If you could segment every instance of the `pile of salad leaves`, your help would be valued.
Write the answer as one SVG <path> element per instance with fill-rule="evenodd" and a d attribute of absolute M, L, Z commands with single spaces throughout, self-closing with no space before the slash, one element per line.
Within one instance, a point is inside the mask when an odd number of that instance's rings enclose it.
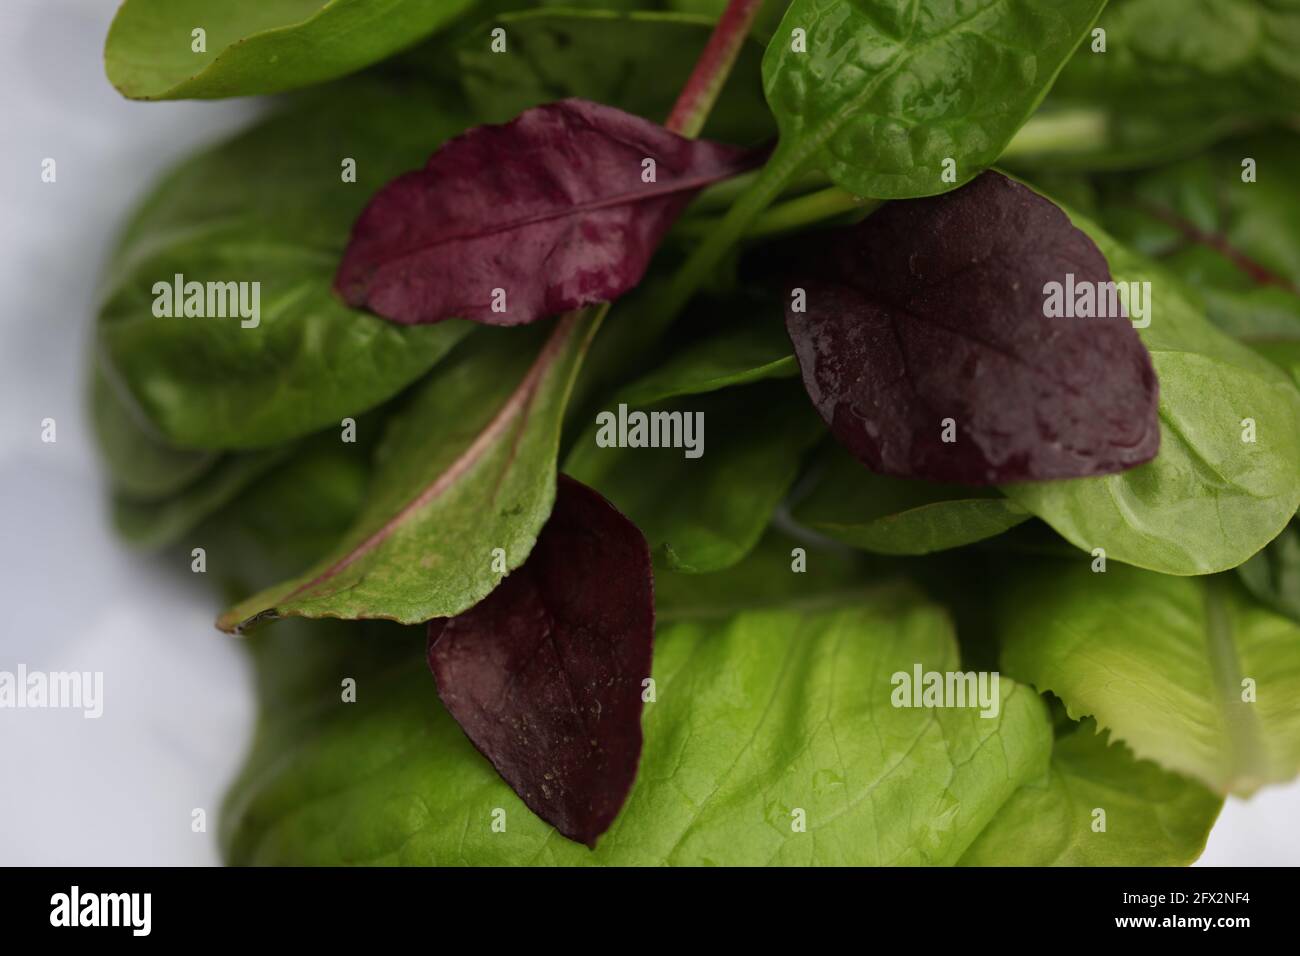
<path fill-rule="evenodd" d="M 90 378 L 116 527 L 135 546 L 204 556 L 230 603 L 218 626 L 250 635 L 262 706 L 256 741 L 223 809 L 221 846 L 232 864 L 1186 864 L 1198 857 L 1225 797 L 1293 779 L 1300 769 L 1300 199 L 1300 2 L 1296 0 L 950 0 L 667 0 L 541 0 L 125 0 L 106 39 L 107 78 L 126 96 L 144 101 L 277 94 L 253 128 L 178 165 L 127 223 L 106 271 Z M 1043 317 L 1043 286 L 1069 273 L 1082 280 L 1150 283 L 1151 320 Z M 260 282 L 261 323 L 154 315 L 153 285 L 186 280 Z M 598 443 L 598 415 L 620 408 L 704 415 L 704 454 Z M 997 670 L 997 716 L 969 708 L 895 707 L 893 674 Z"/>

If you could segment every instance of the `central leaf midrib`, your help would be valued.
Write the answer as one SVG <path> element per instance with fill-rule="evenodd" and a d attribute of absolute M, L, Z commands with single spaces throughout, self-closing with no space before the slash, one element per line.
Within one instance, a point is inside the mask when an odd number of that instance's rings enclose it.
<path fill-rule="evenodd" d="M 1233 627 L 1223 591 L 1225 584 L 1209 578 L 1204 584 L 1204 607 L 1207 663 L 1229 750 L 1228 757 L 1230 772 L 1223 789 L 1234 789 L 1243 781 L 1253 788 L 1267 779 L 1267 765 L 1263 745 L 1263 737 L 1257 716 L 1252 707 L 1239 699 L 1242 676 Z"/>

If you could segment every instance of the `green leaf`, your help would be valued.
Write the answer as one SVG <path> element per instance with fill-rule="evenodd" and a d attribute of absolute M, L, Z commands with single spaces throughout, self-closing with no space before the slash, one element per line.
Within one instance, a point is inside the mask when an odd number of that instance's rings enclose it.
<path fill-rule="evenodd" d="M 685 400 L 668 400 L 636 408 L 618 397 L 602 412 L 617 420 L 622 414 L 679 415 L 682 424 L 697 422 L 698 457 L 688 457 L 683 447 L 602 447 L 598 442 L 607 429 L 598 422 L 571 451 L 564 468 L 566 473 L 599 491 L 643 531 L 658 564 L 674 570 L 697 572 L 717 571 L 741 560 L 756 544 L 798 472 L 802 456 L 826 431 L 796 382 L 775 382 L 729 389 Z"/>
<path fill-rule="evenodd" d="M 835 443 L 826 446 L 812 470 L 811 485 L 792 512 L 795 520 L 815 531 L 852 546 L 883 554 L 918 555 L 954 548 L 995 536 L 1031 518 L 1030 513 L 994 489 L 901 479 L 875 474 Z"/>
<path fill-rule="evenodd" d="M 1183 578 L 1155 574 L 1113 564 L 1103 573 L 1092 573 L 1087 557 L 1068 563 L 1042 560 L 1018 569 L 997 600 L 1004 673 L 1060 697 L 1074 720 L 1091 715 L 1113 738 L 1127 743 L 1138 757 L 1202 781 L 1217 792 L 1247 794 L 1268 783 L 1290 780 L 1300 769 L 1300 712 L 1293 704 L 1300 692 L 1300 626 L 1254 603 L 1234 576 Z"/>
<path fill-rule="evenodd" d="M 1300 134 L 1281 130 L 1225 143 L 1215 151 L 1145 173 L 1098 178 L 1099 201 L 1095 216 L 1110 233 L 1133 250 L 1156 260 L 1202 294 L 1208 317 L 1221 328 L 1287 367 L 1294 362 L 1300 342 L 1300 239 L 1293 224 L 1300 222 L 1300 201 L 1286 172 L 1300 164 Z M 1257 180 L 1244 183 L 1242 162 L 1248 158 L 1254 161 Z"/>
<path fill-rule="evenodd" d="M 578 365 L 599 320 L 590 313 L 573 313 L 535 329 L 485 329 L 469 339 L 417 393 L 404 413 L 394 417 L 379 452 L 366 507 L 337 548 L 301 576 L 257 594 L 223 614 L 217 625 L 226 630 L 239 630 L 265 619 L 285 616 L 379 618 L 411 624 L 462 612 L 489 593 L 501 579 L 491 552 L 502 548 L 507 572 L 525 561 L 555 497 L 555 469 L 560 423 Z"/>
<path fill-rule="evenodd" d="M 190 160 L 166 177 L 134 217 L 108 266 L 97 338 L 109 372 L 165 442 L 190 449 L 249 449 L 274 444 L 330 426 L 377 405 L 420 376 L 468 332 L 470 325 L 459 321 L 405 328 L 344 306 L 331 292 L 333 274 L 354 219 L 375 190 L 399 173 L 421 165 L 432 149 L 467 123 L 460 106 L 430 86 L 407 81 L 360 78 L 302 100 L 226 144 Z M 233 282 L 259 283 L 260 323 L 246 329 L 239 318 L 155 316 L 155 283 L 172 284 L 178 273 L 188 282 Z M 356 182 L 343 181 L 343 162 L 356 161 Z"/>
<path fill-rule="evenodd" d="M 137 500 L 117 494 L 112 501 L 112 513 L 115 530 L 129 545 L 146 550 L 159 549 L 176 542 L 206 519 L 216 514 L 263 475 L 291 456 L 295 449 L 290 444 L 260 451 L 222 456 L 213 467 L 195 481 L 169 497 L 156 500 Z"/>
<path fill-rule="evenodd" d="M 659 625 L 685 620 L 729 618 L 741 612 L 760 609 L 808 610 L 842 606 L 870 584 L 896 575 L 897 567 L 885 567 L 882 562 L 852 551 L 815 546 L 771 527 L 741 563 L 711 574 L 678 573 L 664 570 L 656 571 L 655 588 L 656 618 Z"/>
<path fill-rule="evenodd" d="M 944 864 L 955 863 L 1017 787 L 1045 773 L 1051 730 L 1041 700 L 1021 686 L 1001 681 L 999 717 L 985 720 L 973 709 L 915 709 L 890 707 L 891 674 L 920 662 L 936 670 L 958 667 L 957 647 L 944 614 L 903 589 L 860 593 L 849 606 L 817 612 L 775 610 L 745 613 L 727 621 L 685 621 L 659 629 L 655 654 L 656 701 L 645 706 L 645 749 L 637 782 L 620 817 L 593 851 L 564 840 L 525 808 L 437 703 L 425 660 L 422 631 L 359 639 L 352 624 L 330 639 L 320 624 L 301 636 L 279 628 L 264 636 L 262 669 L 306 671 L 300 679 L 267 675 L 262 721 L 255 750 L 226 803 L 221 834 L 230 864 L 391 864 L 578 865 Z M 357 703 L 339 707 L 338 686 L 343 675 L 357 679 Z M 506 810 L 506 832 L 491 832 L 494 807 Z M 795 832 L 796 808 L 806 814 L 806 832 Z"/>
<path fill-rule="evenodd" d="M 1105 0 L 1062 0 L 1049 4 L 1010 0 L 927 5 L 907 0 L 794 0 L 769 45 L 763 62 L 764 88 L 780 128 L 781 144 L 771 164 L 782 179 L 812 165 L 824 170 L 833 182 L 856 195 L 885 199 L 932 195 L 963 184 L 997 160 L 1014 133 L 1029 117 L 1104 5 Z M 793 30 L 806 31 L 807 52 L 796 52 Z M 941 179 L 946 159 L 956 160 L 955 181 Z"/>
<path fill-rule="evenodd" d="M 1092 37 L 1069 61 L 1042 109 L 1013 140 L 1004 163 L 1032 168 L 1067 169 L 1121 169 L 1173 160 L 1197 152 L 1214 142 L 1264 124 L 1296 117 L 1300 90 L 1300 11 L 1293 3 L 1244 0 L 1111 0 L 1097 23 L 1105 32 L 1105 52 L 1093 51 L 1100 38 Z"/>
<path fill-rule="evenodd" d="M 148 431 L 142 415 L 128 404 L 109 380 L 100 362 L 96 361 L 93 366 L 90 401 L 97 447 L 108 472 L 115 494 L 133 500 L 162 498 L 184 489 L 212 467 L 219 456 L 213 453 L 178 449 L 164 443 Z"/>
<path fill-rule="evenodd" d="M 333 431 L 314 436 L 295 446 L 292 455 L 249 485 L 237 498 L 210 518 L 194 533 L 207 547 L 208 573 L 223 582 L 232 597 L 243 597 L 302 571 L 328 553 L 355 521 L 365 503 L 371 475 L 374 441 L 365 441 L 370 434 L 378 435 L 383 423 L 370 417 L 358 422 L 358 442 L 345 442 Z"/>
<path fill-rule="evenodd" d="M 1184 866 L 1200 856 L 1223 801 L 1199 784 L 1163 770 L 1150 762 L 1135 760 L 1124 744 L 1111 744 L 1089 721 L 1073 726 L 1055 741 L 1049 778 L 1024 785 L 1011 797 L 959 862 L 967 866 Z M 1094 830 L 1096 809 L 1105 811 L 1105 831 Z"/>
<path fill-rule="evenodd" d="M 1119 474 L 1078 480 L 1007 485 L 1001 488 L 1008 497 L 1048 523 L 1073 544 L 1088 551 L 1102 547 L 1110 559 L 1169 574 L 1186 575 L 1216 572 L 1239 566 L 1279 533 L 1300 505 L 1300 392 L 1275 365 L 1216 330 L 1176 278 L 1125 249 L 1089 220 L 1072 213 L 1073 222 L 1090 235 L 1105 255 L 1115 282 L 1150 281 L 1151 325 L 1138 331 L 1151 354 L 1160 384 L 1161 447 L 1154 461 Z M 1256 441 L 1244 441 L 1244 419 L 1254 420 Z"/>
<path fill-rule="evenodd" d="M 539 10 L 505 14 L 464 38 L 457 51 L 464 87 L 477 115 L 490 122 L 505 122 L 529 107 L 573 96 L 611 105 L 661 124 L 667 117 L 709 36 L 716 18 L 669 13 Z M 761 48 L 755 43 L 745 43 L 701 136 L 744 146 L 770 139 L 776 131 L 761 91 Z M 504 53 L 491 51 L 490 29 L 497 27 L 506 29 L 507 47 Z"/>
<path fill-rule="evenodd" d="M 110 27 L 104 54 L 107 77 L 125 97 L 148 100 L 233 97 L 271 93 L 312 85 L 350 73 L 393 54 L 448 23 L 473 5 L 470 0 L 224 0 L 124 0 Z M 204 30 L 201 46 L 194 30 Z"/>
<path fill-rule="evenodd" d="M 1240 578 L 1255 597 L 1300 624 L 1300 520 L 1293 520 L 1274 541 L 1237 569 Z"/>
<path fill-rule="evenodd" d="M 762 321 L 759 317 L 747 316 L 744 320 L 678 350 L 663 364 L 625 388 L 619 399 L 633 405 L 644 405 L 683 395 L 692 395 L 768 379 L 798 377 L 799 370 L 788 335 L 779 316 L 771 316 L 775 321 Z"/>

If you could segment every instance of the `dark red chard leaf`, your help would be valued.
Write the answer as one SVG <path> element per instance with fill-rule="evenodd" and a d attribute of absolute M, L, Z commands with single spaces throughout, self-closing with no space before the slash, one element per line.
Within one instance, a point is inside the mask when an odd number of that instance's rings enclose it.
<path fill-rule="evenodd" d="M 509 124 L 480 126 L 448 142 L 430 157 L 425 169 L 398 177 L 375 196 L 357 221 L 336 278 L 336 287 L 347 302 L 403 324 L 427 323 L 457 317 L 495 325 L 516 325 L 614 298 L 638 284 L 659 241 L 697 191 L 752 166 L 759 158 L 753 151 L 682 137 L 645 119 L 590 101 L 569 99 L 527 110 Z"/>
<path fill-rule="evenodd" d="M 427 657 L 443 702 L 471 740 L 529 807 L 567 837 L 591 846 L 615 819 L 634 781 L 642 745 L 642 681 L 650 676 L 654 622 L 652 566 L 648 546 L 641 532 L 598 493 L 566 476 L 560 476 L 554 509 L 527 561 L 479 604 L 458 616 L 429 622 Z"/>
<path fill-rule="evenodd" d="M 806 263 L 787 284 L 786 320 L 809 395 L 839 441 L 871 469 L 884 474 L 974 485 L 1101 475 L 1121 471 L 1152 459 L 1158 450 L 1157 381 L 1149 355 L 1128 318 L 1046 317 L 1047 283 L 1109 283 L 1108 265 L 1096 245 L 1051 202 L 1000 174 L 987 172 L 962 188 L 937 197 L 889 203 L 857 226 L 806 238 Z M 806 291 L 806 311 L 798 311 L 794 288 Z"/>

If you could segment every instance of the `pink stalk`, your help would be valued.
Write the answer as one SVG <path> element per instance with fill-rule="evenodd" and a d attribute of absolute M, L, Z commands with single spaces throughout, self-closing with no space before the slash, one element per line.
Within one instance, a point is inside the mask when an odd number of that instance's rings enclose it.
<path fill-rule="evenodd" d="M 692 139 L 698 135 L 730 71 L 753 22 L 764 0 L 730 0 L 717 24 L 665 123 L 665 128 Z"/>

